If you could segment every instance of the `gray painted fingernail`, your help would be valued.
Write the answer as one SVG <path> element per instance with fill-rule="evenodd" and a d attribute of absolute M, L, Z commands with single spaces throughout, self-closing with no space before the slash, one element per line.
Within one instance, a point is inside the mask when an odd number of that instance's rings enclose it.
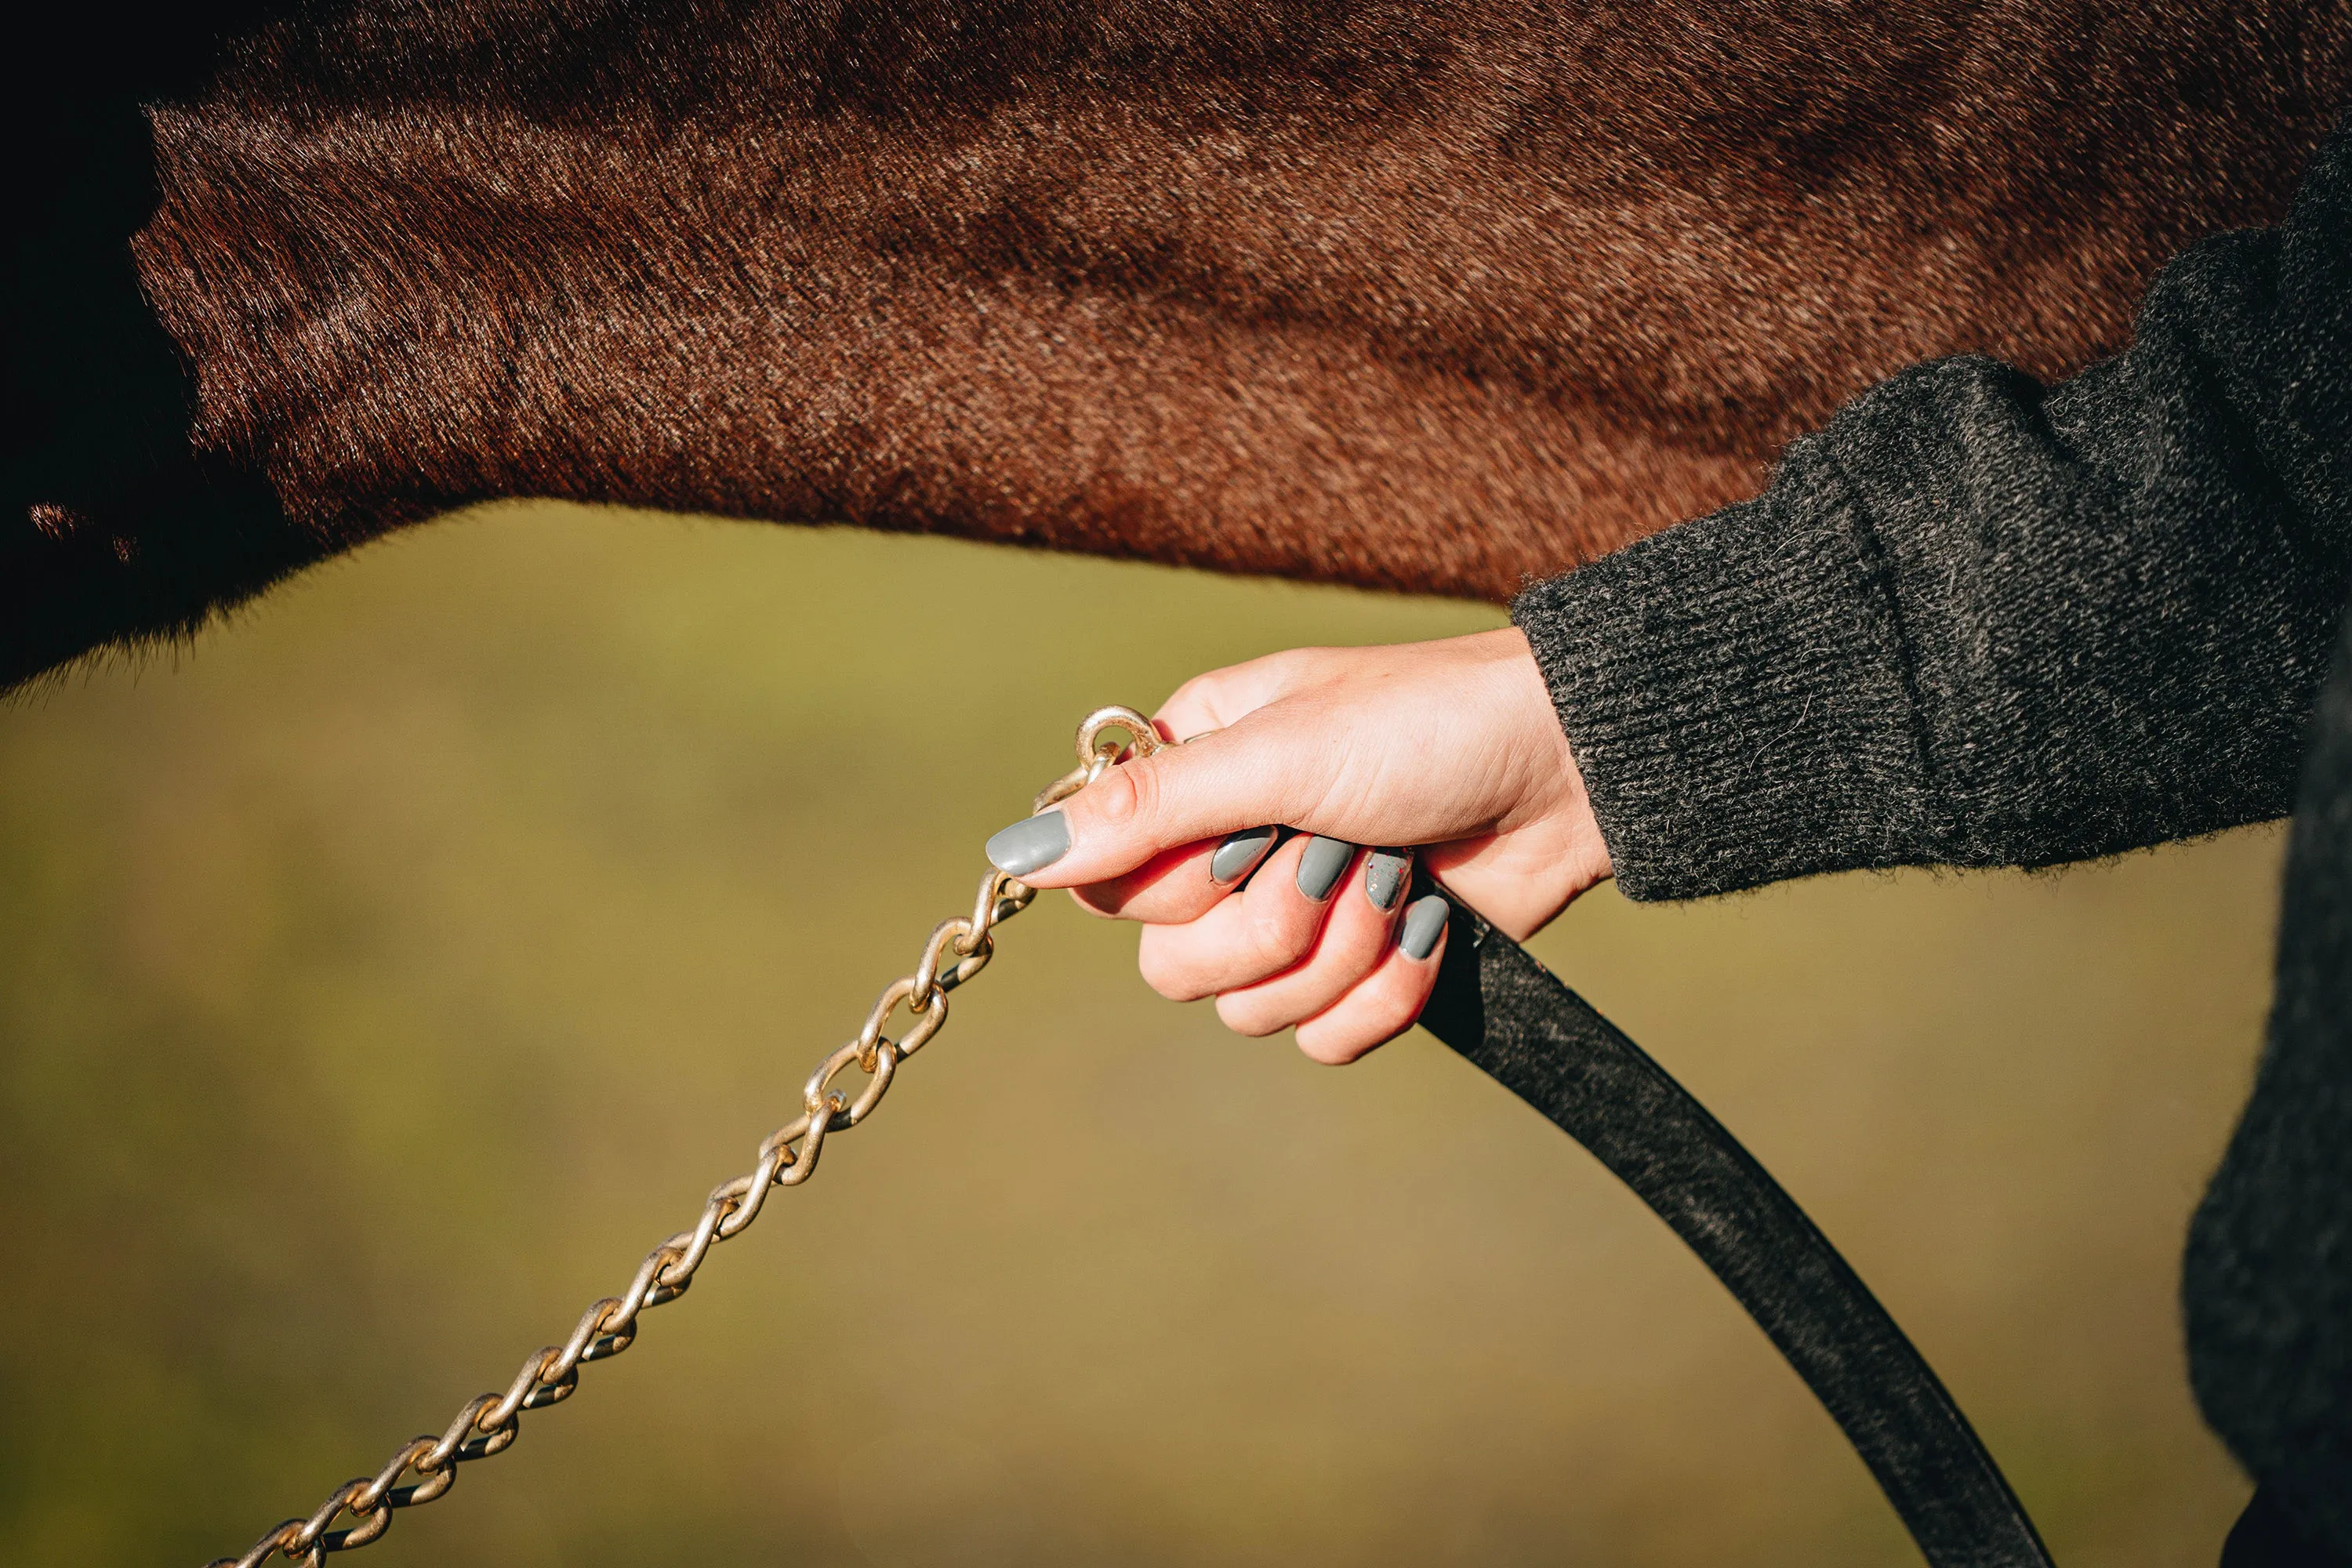
<path fill-rule="evenodd" d="M 1276 842 L 1276 829 L 1271 826 L 1241 830 L 1227 837 L 1213 854 L 1209 867 L 1213 883 L 1222 886 L 1238 882 L 1251 872 Z"/>
<path fill-rule="evenodd" d="M 1349 842 L 1318 835 L 1313 837 L 1304 851 L 1297 870 L 1296 884 L 1299 892 L 1311 900 L 1318 903 L 1328 898 L 1352 858 L 1356 847 Z"/>
<path fill-rule="evenodd" d="M 1417 900 L 1409 907 L 1402 920 L 1400 944 L 1406 956 L 1416 961 L 1428 959 L 1446 926 L 1450 911 L 1447 900 L 1441 895 L 1433 893 Z"/>
<path fill-rule="evenodd" d="M 1013 876 L 1024 876 L 1053 863 L 1066 853 L 1071 843 L 1066 818 L 1057 808 L 1017 822 L 991 837 L 983 849 L 988 859 L 1000 870 Z"/>
<path fill-rule="evenodd" d="M 1392 908 L 1407 885 L 1411 857 L 1410 849 L 1378 848 L 1368 858 L 1365 875 L 1366 892 L 1376 908 L 1384 910 Z"/>

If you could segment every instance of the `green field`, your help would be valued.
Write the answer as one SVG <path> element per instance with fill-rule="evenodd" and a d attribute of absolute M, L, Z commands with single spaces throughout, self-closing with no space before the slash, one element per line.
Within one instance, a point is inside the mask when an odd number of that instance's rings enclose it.
<path fill-rule="evenodd" d="M 182 654 L 76 676 L 0 710 L 0 1204 L 14 1279 L 0 1299 L 0 1563 L 190 1564 L 235 1550 L 509 1375 L 732 1175 L 938 919 L 969 906 L 983 839 L 1060 768 L 1078 714 L 1110 700 L 1150 705 L 1197 670 L 1287 645 L 1428 637 L 1496 624 L 1498 612 L 911 541 L 522 505 L 446 521 L 309 574 Z M 1130 934 L 1052 898 L 1027 913 L 882 1108 L 646 1324 L 639 1344 L 359 1560 L 383 1567 L 560 1564 L 1895 1564 L 1916 1560 L 1831 1423 L 1704 1270 L 1581 1151 L 1423 1035 L 1337 1071 L 1155 998 L 1132 973 Z M 1696 1089 L 1807 1205 L 1947 1375 L 2070 1567 L 2210 1564 L 2244 1486 L 2189 1403 L 2173 1298 L 2181 1229 L 2247 1082 L 2260 1026 L 2280 835 L 2263 829 L 2059 875 L 1845 877 L 1698 907 L 1636 908 L 1604 890 L 1569 913 L 1535 947 Z"/>

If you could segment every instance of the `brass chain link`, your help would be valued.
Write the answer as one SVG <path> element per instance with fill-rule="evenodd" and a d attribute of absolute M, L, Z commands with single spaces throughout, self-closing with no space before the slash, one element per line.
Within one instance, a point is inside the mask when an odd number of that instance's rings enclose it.
<path fill-rule="evenodd" d="M 772 1186 L 798 1186 L 814 1173 L 827 1137 L 859 1125 L 883 1100 L 900 1064 L 937 1035 L 947 1018 L 947 994 L 978 975 L 993 956 L 992 930 L 1028 906 L 1036 890 L 992 868 L 982 879 L 971 915 L 942 921 L 931 932 L 915 971 L 885 987 L 856 1037 L 823 1059 L 803 1087 L 803 1112 L 761 1142 L 754 1169 L 713 1189 L 695 1226 L 668 1237 L 645 1258 L 625 1293 L 592 1303 L 562 1345 L 544 1346 L 528 1357 L 503 1393 L 481 1393 L 464 1405 L 443 1434 L 419 1436 L 398 1449 L 374 1476 L 355 1478 L 334 1489 L 310 1517 L 287 1520 L 263 1534 L 241 1557 L 215 1559 L 206 1568 L 258 1568 L 274 1555 L 317 1568 L 327 1555 L 369 1544 L 386 1534 L 395 1510 L 433 1501 L 451 1489 L 460 1464 L 494 1456 L 513 1445 L 522 1413 L 558 1404 L 576 1390 L 581 1365 L 617 1355 L 634 1344 L 642 1313 L 681 1297 L 715 1244 L 740 1234 L 757 1217 Z M 1088 784 L 1126 754 L 1149 755 L 1163 744 L 1146 718 L 1131 709 L 1112 705 L 1090 713 L 1076 731 L 1078 765 L 1037 794 L 1032 810 L 1042 811 Z M 853 1100 L 831 1087 L 854 1064 L 866 1078 Z M 884 1026 L 903 1004 L 913 1021 L 898 1038 L 884 1035 Z M 1105 738 L 1109 730 L 1126 733 L 1126 748 Z"/>

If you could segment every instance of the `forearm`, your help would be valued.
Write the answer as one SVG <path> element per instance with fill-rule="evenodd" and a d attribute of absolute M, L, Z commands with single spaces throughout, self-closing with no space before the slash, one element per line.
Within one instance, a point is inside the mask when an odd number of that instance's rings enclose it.
<path fill-rule="evenodd" d="M 1517 600 L 1626 891 L 1637 898 L 1691 897 L 1817 871 L 1903 864 L 2039 864 L 2104 854 L 2286 813 L 2308 713 L 2345 593 L 2352 524 L 2352 287 L 2344 137 L 2322 152 L 2290 220 L 2276 230 L 2224 237 L 2183 253 L 2150 292 L 2130 352 L 2052 390 L 1992 362 L 1962 358 L 1918 367 L 1874 388 L 1790 449 L 1768 493 L 1528 591 Z"/>

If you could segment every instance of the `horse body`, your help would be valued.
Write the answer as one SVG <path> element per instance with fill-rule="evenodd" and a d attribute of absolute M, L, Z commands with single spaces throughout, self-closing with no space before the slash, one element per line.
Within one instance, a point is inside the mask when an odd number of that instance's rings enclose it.
<path fill-rule="evenodd" d="M 1466 11 L 1304 4 L 773 5 L 715 0 L 362 0 L 277 22 L 238 46 L 207 89 L 152 113 L 160 202 L 133 241 L 141 284 L 194 377 L 193 443 L 213 467 L 263 476 L 299 533 L 325 552 L 482 497 L 528 494 L 960 535 L 1392 589 L 1493 597 L 1758 489 L 1777 448 L 1873 381 L 1921 358 L 1981 352 L 2054 379 L 2121 347 L 2137 298 L 2167 256 L 2209 232 L 2274 219 L 2352 81 L 2352 24 L 2336 3 L 2199 4 L 2162 15 L 2084 4 L 1549 6 L 1497 0 Z M 47 508 L 32 548 L 135 556 L 146 520 Z"/>

